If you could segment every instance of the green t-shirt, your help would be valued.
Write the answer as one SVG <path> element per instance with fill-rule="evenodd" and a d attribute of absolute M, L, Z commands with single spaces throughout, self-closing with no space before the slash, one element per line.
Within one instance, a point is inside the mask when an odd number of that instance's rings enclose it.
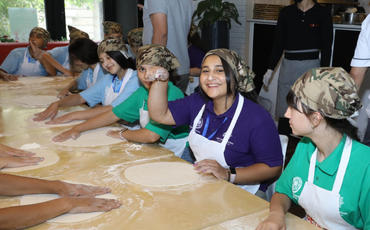
<path fill-rule="evenodd" d="M 129 122 L 134 122 L 140 120 L 140 109 L 142 108 L 147 111 L 148 90 L 145 87 L 141 86 L 128 98 L 124 102 L 117 106 L 112 109 L 113 113 L 119 118 Z M 160 124 L 150 119 L 149 123 L 144 127 L 147 129 L 159 135 L 160 137 L 160 142 L 164 143 L 168 139 L 179 139 L 188 136 L 188 132 L 189 130 L 188 126 L 184 126 L 173 128 L 172 126 Z M 168 101 L 172 101 L 178 99 L 183 98 L 184 96 L 181 90 L 169 82 L 168 85 Z"/>
<path fill-rule="evenodd" d="M 340 209 L 340 214 L 345 221 L 359 229 L 370 229 L 370 147 L 353 140 L 351 154 L 340 191 L 341 200 Z M 292 201 L 298 204 L 298 200 L 308 176 L 309 166 L 311 157 L 316 147 L 312 141 L 308 138 L 304 137 L 297 146 L 296 150 L 292 158 L 276 184 L 276 192 L 287 195 Z M 314 184 L 327 190 L 332 190 L 345 142 L 346 136 L 344 134 L 342 140 L 336 148 L 326 159 L 321 162 L 316 162 L 314 178 Z"/>

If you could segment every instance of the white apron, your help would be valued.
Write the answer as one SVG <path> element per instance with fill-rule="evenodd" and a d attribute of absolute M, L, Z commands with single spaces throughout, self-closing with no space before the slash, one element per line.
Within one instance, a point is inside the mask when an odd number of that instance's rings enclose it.
<path fill-rule="evenodd" d="M 340 202 L 341 198 L 339 192 L 341 188 L 343 180 L 349 160 L 351 152 L 352 144 L 351 138 L 347 137 L 335 180 L 331 191 L 322 188 L 313 184 L 317 153 L 317 147 L 310 160 L 308 180 L 305 184 L 301 194 L 298 200 L 299 205 L 305 209 L 308 219 L 312 218 L 320 227 L 331 230 L 349 230 L 356 229 L 342 218 L 340 214 Z"/>
<path fill-rule="evenodd" d="M 221 166 L 225 168 L 229 168 L 226 162 L 224 154 L 225 149 L 236 123 L 239 116 L 243 107 L 244 102 L 244 98 L 239 94 L 239 98 L 236 110 L 231 122 L 227 130 L 224 135 L 224 137 L 221 143 L 211 140 L 195 132 L 197 125 L 199 122 L 205 109 L 205 104 L 203 106 L 194 120 L 192 129 L 189 134 L 189 143 L 190 147 L 194 154 L 196 161 L 200 161 L 206 159 L 216 160 Z M 260 186 L 260 184 L 256 185 L 244 185 L 240 186 L 245 190 L 253 194 L 257 192 Z"/>
<path fill-rule="evenodd" d="M 113 76 L 112 83 L 110 86 L 111 87 L 106 87 L 105 91 L 104 100 L 102 104 L 105 105 L 109 105 L 121 94 L 125 87 L 127 83 L 130 79 L 132 75 L 133 71 L 132 69 L 127 69 L 127 70 L 122 80 L 122 83 L 118 92 L 114 90 L 114 78 Z"/>
<path fill-rule="evenodd" d="M 159 145 L 173 152 L 174 152 L 175 156 L 180 157 L 181 157 L 186 146 L 186 143 L 188 139 L 188 137 L 184 137 L 184 138 L 177 139 L 173 139 L 167 138 L 168 139 L 164 142 L 166 143 L 159 143 Z M 139 111 L 140 115 L 140 124 L 141 128 L 145 128 L 145 127 L 149 122 L 150 121 L 149 112 L 146 110 L 144 110 L 144 101 L 142 107 Z"/>
<path fill-rule="evenodd" d="M 96 64 L 96 66 L 93 71 L 92 79 L 88 78 L 90 77 L 86 78 L 86 82 L 87 88 L 89 88 L 95 84 L 97 80 L 99 71 L 100 69 L 100 65 L 98 64 Z"/>
<path fill-rule="evenodd" d="M 25 50 L 23 61 L 20 67 L 15 74 L 15 75 L 34 76 L 41 76 L 39 75 L 43 72 L 41 64 L 38 60 L 34 63 L 29 62 L 27 55 L 28 50 Z M 26 49 L 28 49 L 27 47 Z"/>

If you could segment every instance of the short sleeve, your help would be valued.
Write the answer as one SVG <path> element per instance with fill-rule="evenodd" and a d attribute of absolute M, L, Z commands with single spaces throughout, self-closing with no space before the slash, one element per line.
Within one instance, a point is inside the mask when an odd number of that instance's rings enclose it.
<path fill-rule="evenodd" d="M 357 43 L 353 59 L 352 58 L 351 65 L 353 67 L 369 67 L 370 65 L 370 15 L 368 15 L 362 25 L 360 34 Z"/>
<path fill-rule="evenodd" d="M 184 125 L 189 125 L 192 121 L 191 114 L 192 106 L 192 102 L 195 96 L 195 94 L 193 94 L 189 96 L 184 98 L 173 101 L 168 102 L 168 107 L 175 121 L 177 127 Z"/>
<path fill-rule="evenodd" d="M 159 13 L 162 13 L 167 15 L 168 14 L 167 9 L 167 0 L 148 0 L 144 3 L 147 4 L 148 13 L 149 17 L 151 14 Z M 169 0 L 171 1 L 173 0 Z"/>
<path fill-rule="evenodd" d="M 109 79 L 108 77 L 106 78 L 101 79 L 92 86 L 89 88 L 81 92 L 80 95 L 87 103 L 90 107 L 93 107 L 99 103 L 102 103 L 103 99 L 104 99 L 105 89 L 108 84 L 111 83 L 111 79 Z"/>
<path fill-rule="evenodd" d="M 363 180 L 363 186 L 361 190 L 361 193 L 359 202 L 360 212 L 363 219 L 364 224 L 363 229 L 370 229 L 370 211 L 369 207 L 370 201 L 370 164 L 367 168 L 366 173 Z"/>
<path fill-rule="evenodd" d="M 1 65 L 0 68 L 10 74 L 15 74 L 20 67 L 20 63 L 23 61 L 23 57 L 21 54 L 25 55 L 24 54 L 24 52 L 20 52 L 20 50 L 18 49 L 13 49 L 8 55 Z"/>
<path fill-rule="evenodd" d="M 173 129 L 171 126 L 160 124 L 154 121 L 150 120 L 150 122 L 144 127 L 147 129 L 159 135 L 160 136 L 160 140 L 161 142 L 165 142 L 165 140 L 166 140 Z"/>
<path fill-rule="evenodd" d="M 76 79 L 77 85 L 77 89 L 80 90 L 85 90 L 87 89 L 87 85 L 86 80 L 89 74 L 89 69 L 87 69 L 83 71 L 82 72 L 78 78 Z"/>
<path fill-rule="evenodd" d="M 144 88 L 140 88 L 137 90 L 129 97 L 122 103 L 118 105 L 113 108 L 113 113 L 118 117 L 123 120 L 130 122 L 134 122 L 139 120 L 140 118 L 139 109 L 142 105 L 143 104 L 143 100 L 142 96 Z"/>

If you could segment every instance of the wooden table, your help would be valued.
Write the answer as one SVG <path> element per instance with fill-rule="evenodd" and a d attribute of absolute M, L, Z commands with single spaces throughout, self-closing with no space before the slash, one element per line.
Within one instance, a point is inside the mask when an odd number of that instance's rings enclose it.
<path fill-rule="evenodd" d="M 254 229 L 257 223 L 266 216 L 269 204 L 265 201 L 227 182 L 218 180 L 212 177 L 202 177 L 200 184 L 159 189 L 147 188 L 131 183 L 122 175 L 126 168 L 134 165 L 148 162 L 169 161 L 182 161 L 167 150 L 155 145 L 142 145 L 129 142 L 106 146 L 87 148 L 59 147 L 49 139 L 69 127 L 59 127 L 49 128 L 31 127 L 27 124 L 29 117 L 36 112 L 42 111 L 42 108 L 27 108 L 11 103 L 12 98 L 22 95 L 56 95 L 58 91 L 69 83 L 72 79 L 58 77 L 49 82 L 39 84 L 22 85 L 14 82 L 8 83 L 0 82 L 0 103 L 2 107 L 0 117 L 0 142 L 17 148 L 28 143 L 37 143 L 48 151 L 54 151 L 59 155 L 60 159 L 56 164 L 42 168 L 14 173 L 20 175 L 48 179 L 58 179 L 109 187 L 122 203 L 121 207 L 84 222 L 69 224 L 43 223 L 31 229 L 165 229 L 176 229 L 180 230 L 199 229 L 234 229 L 238 225 L 238 229 Z M 287 215 L 288 229 L 316 229 L 302 220 L 292 215 Z M 4 207 L 19 204 L 19 199 L 15 197 L 0 197 L 0 207 Z"/>

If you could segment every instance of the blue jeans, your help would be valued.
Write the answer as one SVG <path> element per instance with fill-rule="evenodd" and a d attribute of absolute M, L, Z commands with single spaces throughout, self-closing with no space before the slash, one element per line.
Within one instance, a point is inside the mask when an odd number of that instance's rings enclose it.
<path fill-rule="evenodd" d="M 181 157 L 181 159 L 185 160 L 193 164 L 195 162 L 195 158 L 189 146 L 186 146 Z"/>

